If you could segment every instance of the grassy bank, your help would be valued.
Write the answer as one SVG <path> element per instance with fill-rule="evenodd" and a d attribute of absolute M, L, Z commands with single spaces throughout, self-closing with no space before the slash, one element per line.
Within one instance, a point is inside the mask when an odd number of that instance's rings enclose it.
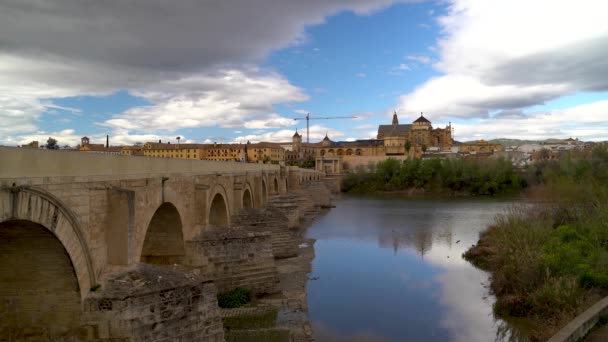
<path fill-rule="evenodd" d="M 517 193 L 527 185 L 526 181 L 515 171 L 510 162 L 502 158 L 485 160 L 443 159 L 438 158 L 425 160 L 411 159 L 401 161 L 392 158 L 379 162 L 368 169 L 360 168 L 349 174 L 343 180 L 343 191 L 357 193 L 389 192 L 411 190 L 421 190 L 425 192 L 458 194 L 463 195 L 493 195 L 509 193 Z"/>
<path fill-rule="evenodd" d="M 547 338 L 570 320 L 608 292 L 608 150 L 604 147 L 598 147 L 591 151 L 565 155 L 558 161 L 540 163 L 529 169 L 528 178 L 533 185 L 527 194 L 538 204 L 515 207 L 508 213 L 497 218 L 496 223 L 481 234 L 478 244 L 465 253 L 465 257 L 476 265 L 491 272 L 492 276 L 491 287 L 497 298 L 494 309 L 499 316 L 511 316 L 526 317 L 537 323 L 534 338 L 542 340 Z"/>

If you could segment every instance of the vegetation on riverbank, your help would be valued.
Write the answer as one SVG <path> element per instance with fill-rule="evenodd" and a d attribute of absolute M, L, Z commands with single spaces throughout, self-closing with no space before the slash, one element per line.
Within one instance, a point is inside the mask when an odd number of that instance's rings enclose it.
<path fill-rule="evenodd" d="M 515 171 L 511 163 L 503 158 L 480 160 L 452 159 L 440 159 L 436 158 L 427 160 L 411 159 L 401 161 L 390 158 L 376 164 L 370 169 L 359 168 L 345 177 L 343 181 L 343 191 L 347 192 L 362 193 L 397 191 L 416 189 L 438 193 L 452 193 L 470 195 L 493 195 L 518 192 L 527 185 L 526 181 Z"/>
<path fill-rule="evenodd" d="M 508 213 L 497 218 L 494 225 L 481 234 L 478 244 L 465 253 L 465 257 L 476 265 L 492 273 L 491 288 L 497 298 L 494 308 L 498 315 L 526 317 L 538 323 L 534 338 L 545 339 L 602 296 L 608 294 L 608 147 L 599 146 L 590 151 L 567 153 L 559 160 L 539 163 L 529 169 L 528 180 L 534 185 L 528 194 L 537 204 L 514 208 Z"/>
<path fill-rule="evenodd" d="M 235 288 L 233 290 L 221 293 L 217 295 L 218 305 L 221 308 L 237 308 L 245 305 L 250 302 L 251 298 L 249 290 L 241 288 Z"/>

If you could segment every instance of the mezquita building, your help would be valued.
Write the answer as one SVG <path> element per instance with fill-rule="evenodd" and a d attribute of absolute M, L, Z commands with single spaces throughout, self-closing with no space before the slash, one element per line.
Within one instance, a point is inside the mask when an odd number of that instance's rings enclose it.
<path fill-rule="evenodd" d="M 300 162 L 308 160 L 316 160 L 317 169 L 334 173 L 359 165 L 364 165 L 382 160 L 389 156 L 400 159 L 413 158 L 419 158 L 425 151 L 442 152 L 450 152 L 453 144 L 451 125 L 441 128 L 433 128 L 432 123 L 422 114 L 410 124 L 399 124 L 398 115 L 394 113 L 392 123 L 388 125 L 379 125 L 376 139 L 368 139 L 349 142 L 344 141 L 334 142 L 326 135 L 322 141 L 317 143 L 303 143 L 301 135 L 297 132 L 293 136 L 292 142 L 286 154 L 286 162 Z"/>

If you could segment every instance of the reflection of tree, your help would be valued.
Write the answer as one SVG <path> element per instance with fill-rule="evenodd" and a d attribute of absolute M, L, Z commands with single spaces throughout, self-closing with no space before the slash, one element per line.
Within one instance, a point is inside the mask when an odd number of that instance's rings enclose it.
<path fill-rule="evenodd" d="M 406 248 L 413 248 L 423 257 L 427 252 L 431 250 L 433 242 L 433 233 L 430 231 L 418 231 L 412 234 L 397 234 L 393 232 L 391 241 L 393 250 L 395 255 L 396 255 L 399 249 Z M 388 241 L 381 239 L 379 244 L 383 247 L 388 247 Z"/>
<path fill-rule="evenodd" d="M 425 253 L 431 250 L 433 241 L 433 234 L 427 231 L 419 231 L 421 232 L 417 232 L 414 236 L 414 241 L 413 239 L 415 249 L 419 252 L 423 258 Z"/>

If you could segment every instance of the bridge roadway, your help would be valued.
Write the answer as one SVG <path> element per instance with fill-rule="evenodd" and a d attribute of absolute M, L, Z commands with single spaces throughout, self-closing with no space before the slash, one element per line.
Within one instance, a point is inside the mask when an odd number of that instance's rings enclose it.
<path fill-rule="evenodd" d="M 91 153 L 0 147 L 0 340 L 18 340 L 33 336 L 62 341 L 121 341 L 224 340 L 215 297 L 217 290 L 246 287 L 257 293 L 273 293 L 276 287 L 277 277 L 273 262 L 279 247 L 278 236 L 288 240 L 295 222 L 330 196 L 318 171 L 273 165 L 106 155 Z"/>

